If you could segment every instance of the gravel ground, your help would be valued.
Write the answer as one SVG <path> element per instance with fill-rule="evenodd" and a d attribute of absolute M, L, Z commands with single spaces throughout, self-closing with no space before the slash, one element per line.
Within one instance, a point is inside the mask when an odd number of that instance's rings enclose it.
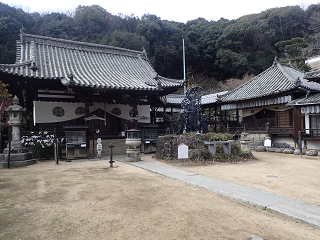
<path fill-rule="evenodd" d="M 120 162 L 116 161 L 113 168 L 109 168 L 109 160 L 73 162 L 61 162 L 58 166 L 52 161 L 39 162 L 38 164 L 16 169 L 0 169 L 0 239 L 193 239 L 249 239 L 253 237 L 260 237 L 264 239 L 320 239 L 320 230 L 305 224 L 288 219 L 274 213 L 235 201 L 203 189 L 196 188 L 154 173 Z M 205 165 L 175 162 L 158 161 L 150 156 L 143 156 L 144 160 L 160 163 L 211 177 L 270 192 L 320 206 L 319 180 L 320 157 L 310 158 L 283 154 L 254 152 L 257 160 L 232 164 L 209 164 Z"/>

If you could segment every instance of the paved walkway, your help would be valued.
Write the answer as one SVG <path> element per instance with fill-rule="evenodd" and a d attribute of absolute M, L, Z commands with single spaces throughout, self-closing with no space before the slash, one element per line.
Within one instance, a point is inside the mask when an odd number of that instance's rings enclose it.
<path fill-rule="evenodd" d="M 127 163 L 140 168 L 154 172 L 191 185 L 195 187 L 200 187 L 219 194 L 233 199 L 239 201 L 259 207 L 266 210 L 270 210 L 276 212 L 289 218 L 298 220 L 309 224 L 320 229 L 320 207 L 278 195 L 240 185 L 219 180 L 194 173 L 163 165 L 142 160 L 138 162 L 126 162 Z M 114 156 L 114 160 L 125 162 L 125 157 L 124 155 Z"/>

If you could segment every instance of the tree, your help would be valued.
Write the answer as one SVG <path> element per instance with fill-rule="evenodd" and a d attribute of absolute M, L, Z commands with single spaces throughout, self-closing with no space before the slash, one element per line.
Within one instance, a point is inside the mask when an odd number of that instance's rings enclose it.
<path fill-rule="evenodd" d="M 141 23 L 137 26 L 136 32 L 141 35 L 145 37 L 150 43 L 151 46 L 158 42 L 161 36 L 162 28 L 162 22 L 160 18 L 155 15 L 145 15 L 147 14 L 143 15 L 141 19 Z"/>
<path fill-rule="evenodd" d="M 144 48 L 146 50 L 148 50 L 149 46 L 149 42 L 145 39 L 146 38 L 135 33 L 126 32 L 124 31 L 120 31 L 116 30 L 105 35 L 103 39 L 100 42 L 100 44 L 108 45 L 118 47 L 134 50 L 140 51 Z"/>
<path fill-rule="evenodd" d="M 320 4 L 316 5 L 311 5 L 306 11 L 306 15 L 308 20 L 309 26 L 309 30 L 308 41 L 309 45 L 308 50 L 310 55 L 319 55 L 320 53 Z"/>
<path fill-rule="evenodd" d="M 21 25 L 20 23 L 10 16 L 11 17 L 4 17 L 0 18 L 0 62 L 3 63 L 13 63 L 15 62 L 16 54 L 15 47 L 16 43 L 15 43 L 18 36 Z"/>
<path fill-rule="evenodd" d="M 15 63 L 15 55 L 16 47 L 15 43 L 19 35 L 20 28 L 24 28 L 27 30 L 31 31 L 32 27 L 34 23 L 33 18 L 28 14 L 24 12 L 20 9 L 16 9 L 9 6 L 0 2 L 0 63 Z"/>
<path fill-rule="evenodd" d="M 38 20 L 38 25 L 39 25 L 37 30 L 39 35 L 48 36 L 58 38 L 70 38 L 75 35 L 75 26 L 73 18 L 69 17 L 65 14 L 57 13 L 50 13 L 52 14 L 47 14 L 42 17 Z"/>
<path fill-rule="evenodd" d="M 1 118 L 0 130 L 2 131 L 4 126 L 6 125 L 6 122 L 3 122 L 3 118 L 5 111 L 4 112 L 5 107 L 7 107 L 10 103 L 12 99 L 12 95 L 8 92 L 8 84 L 2 83 L 0 80 L 0 120 Z"/>
<path fill-rule="evenodd" d="M 309 70 L 306 67 L 305 63 L 304 63 L 307 58 L 303 55 L 302 50 L 308 46 L 307 42 L 302 38 L 298 37 L 297 38 L 293 38 L 290 40 L 281 41 L 276 43 L 275 46 L 279 48 L 280 50 L 284 52 L 285 56 L 285 60 L 292 62 L 294 64 L 296 68 L 298 68 L 302 70 Z"/>
<path fill-rule="evenodd" d="M 161 75 L 166 77 L 175 78 L 182 78 L 182 34 L 181 23 L 172 22 L 168 21 L 161 21 L 161 19 L 155 15 L 144 15 L 142 18 L 140 23 L 137 27 L 137 34 L 144 36 L 149 43 L 149 47 L 148 56 L 151 56 L 150 59 L 155 67 L 156 71 Z"/>
<path fill-rule="evenodd" d="M 288 6 L 286 7 L 269 9 L 261 13 L 260 14 L 260 19 L 267 19 L 269 24 L 270 28 L 275 30 L 276 35 L 277 39 L 276 41 L 282 41 L 296 37 L 303 37 L 303 33 L 305 29 L 305 17 L 304 10 L 297 6 Z"/>
<path fill-rule="evenodd" d="M 210 22 L 202 18 L 195 19 L 197 20 L 188 21 L 186 25 L 186 29 L 184 34 L 186 37 L 186 53 L 188 68 L 193 70 L 193 74 L 197 75 L 213 77 L 218 70 L 216 65 L 214 65 L 217 50 L 216 46 L 216 42 L 222 33 L 224 28 L 228 25 L 229 21 L 224 19 L 220 19 L 219 21 L 215 22 L 214 21 Z"/>
<path fill-rule="evenodd" d="M 77 27 L 77 33 L 79 40 L 92 42 L 96 42 L 100 37 L 106 33 L 109 28 L 109 13 L 103 8 L 97 5 L 87 6 L 80 6 L 80 5 L 76 8 L 75 13 L 74 20 Z"/>
<path fill-rule="evenodd" d="M 224 79 L 229 78 L 233 76 L 237 78 L 242 78 L 245 73 L 247 73 L 248 69 L 247 67 L 248 65 L 247 57 L 243 54 L 234 52 L 229 49 L 222 49 L 222 48 L 217 51 L 216 62 L 215 64 L 219 66 L 221 70 L 221 78 Z"/>
<path fill-rule="evenodd" d="M 258 30 L 258 27 L 249 22 L 243 21 L 235 21 L 235 22 L 227 26 L 223 31 L 220 37 L 217 39 L 216 44 L 217 51 L 216 60 L 215 64 L 221 69 L 221 76 L 223 79 L 233 77 L 242 78 L 244 74 L 246 74 L 253 63 L 249 61 L 249 58 L 254 55 L 254 52 L 257 51 L 254 40 L 254 37 Z"/>

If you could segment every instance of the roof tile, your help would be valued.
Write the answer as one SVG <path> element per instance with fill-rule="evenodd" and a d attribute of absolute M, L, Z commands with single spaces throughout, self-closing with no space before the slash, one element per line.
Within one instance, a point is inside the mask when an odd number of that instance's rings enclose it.
<path fill-rule="evenodd" d="M 281 64 L 276 61 L 271 67 L 266 70 L 242 85 L 229 92 L 221 97 L 221 102 L 231 102 L 240 101 L 259 98 L 276 94 L 299 88 L 303 88 L 307 90 L 320 91 L 320 84 L 314 82 L 310 82 L 303 77 L 305 73 L 299 70 L 294 68 L 290 65 Z"/>
<path fill-rule="evenodd" d="M 179 87 L 183 86 L 183 80 L 168 79 L 157 75 L 156 71 L 152 67 L 144 52 L 137 51 L 113 47 L 102 45 L 78 42 L 67 40 L 46 37 L 26 34 L 21 34 L 20 41 L 17 41 L 17 56 L 15 64 L 0 64 L 0 71 L 6 73 L 26 77 L 42 79 L 61 79 L 61 82 L 66 85 L 70 84 L 73 79 L 73 84 L 77 86 L 104 88 L 108 89 L 159 90 L 158 82 L 161 82 L 161 88 Z M 71 74 L 74 78 L 70 78 Z"/>

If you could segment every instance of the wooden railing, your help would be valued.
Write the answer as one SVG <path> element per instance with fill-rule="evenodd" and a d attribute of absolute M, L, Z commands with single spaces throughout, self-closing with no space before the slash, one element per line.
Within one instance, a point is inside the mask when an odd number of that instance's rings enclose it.
<path fill-rule="evenodd" d="M 282 127 L 277 126 L 277 127 L 274 126 L 269 128 L 269 133 L 272 134 L 294 134 L 293 126 L 284 126 L 286 127 L 280 126 Z"/>
<path fill-rule="evenodd" d="M 320 129 L 301 129 L 301 133 L 303 137 L 303 139 L 310 138 L 320 138 Z"/>

